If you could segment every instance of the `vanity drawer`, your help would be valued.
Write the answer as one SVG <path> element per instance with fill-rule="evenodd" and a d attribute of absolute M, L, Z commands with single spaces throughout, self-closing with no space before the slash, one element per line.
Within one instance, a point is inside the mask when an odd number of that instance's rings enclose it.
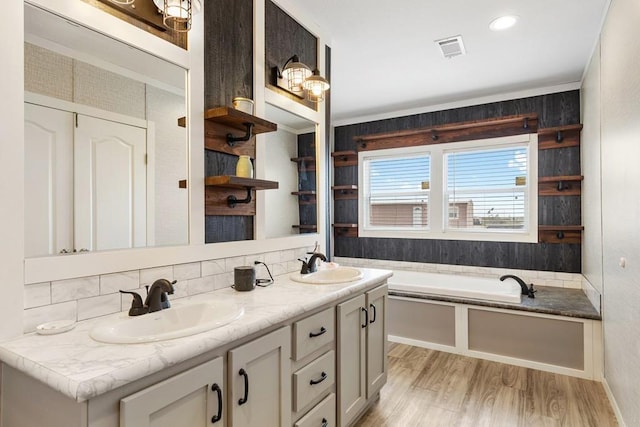
<path fill-rule="evenodd" d="M 335 308 L 330 308 L 294 323 L 293 328 L 293 356 L 294 360 L 299 360 L 325 345 L 333 341 L 335 336 Z"/>
<path fill-rule="evenodd" d="M 319 403 L 303 417 L 294 424 L 294 427 L 334 427 L 336 424 L 335 420 L 336 416 L 335 412 L 336 406 L 336 398 L 334 393 L 332 393 Z"/>
<path fill-rule="evenodd" d="M 293 374 L 293 411 L 296 412 L 301 410 L 313 400 L 329 389 L 335 383 L 335 352 L 331 350 L 318 358 Z"/>

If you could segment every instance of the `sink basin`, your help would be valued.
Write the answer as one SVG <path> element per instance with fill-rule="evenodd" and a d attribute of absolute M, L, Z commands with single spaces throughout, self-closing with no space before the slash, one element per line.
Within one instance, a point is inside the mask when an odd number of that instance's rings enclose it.
<path fill-rule="evenodd" d="M 350 267 L 338 267 L 332 269 L 320 270 L 316 272 L 304 275 L 297 273 L 293 274 L 290 278 L 294 281 L 302 283 L 313 284 L 333 284 L 342 283 L 359 280 L 364 276 L 362 272 L 359 269 Z"/>
<path fill-rule="evenodd" d="M 233 304 L 216 302 L 200 302 L 198 303 L 188 303 L 160 311 L 139 316 L 131 317 L 125 313 L 120 317 L 97 324 L 90 332 L 90 336 L 96 341 L 119 344 L 153 342 L 183 337 L 211 330 L 225 325 L 241 317 L 244 313 L 244 309 Z"/>

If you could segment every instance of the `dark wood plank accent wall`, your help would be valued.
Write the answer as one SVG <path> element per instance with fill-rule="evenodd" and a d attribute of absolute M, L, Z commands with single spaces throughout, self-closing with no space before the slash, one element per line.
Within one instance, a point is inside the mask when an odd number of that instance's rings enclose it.
<path fill-rule="evenodd" d="M 317 66 L 317 38 L 271 1 L 266 1 L 265 8 L 265 49 L 266 53 L 265 74 L 265 80 L 270 88 L 290 98 L 311 108 L 315 108 L 314 103 L 304 100 L 276 87 L 273 71 L 273 66 L 282 69 L 284 64 L 292 55 L 297 54 L 301 62 L 309 66 L 313 71 Z"/>
<path fill-rule="evenodd" d="M 300 233 L 311 232 L 316 232 L 317 228 L 317 199 L 315 196 L 311 197 L 299 196 L 299 225 L 304 226 L 308 226 L 307 228 L 303 227 L 300 228 Z M 316 163 L 316 155 L 315 132 L 312 133 L 300 134 L 297 138 L 298 157 L 312 157 L 314 166 Z M 311 168 L 299 168 L 298 177 L 298 187 L 299 191 L 309 191 L 316 192 L 316 167 Z M 305 203 L 305 200 L 313 200 L 313 203 Z M 314 225 L 316 228 L 310 228 Z"/>
<path fill-rule="evenodd" d="M 574 243 L 520 243 L 378 238 L 343 237 L 335 234 L 334 251 L 335 256 L 419 262 L 565 272 L 581 272 L 581 245 Z M 538 113 L 538 129 L 577 124 L 580 120 L 580 107 L 579 90 L 551 94 L 408 116 L 338 127 L 335 130 L 335 151 L 345 151 L 356 150 L 355 136 L 432 127 L 455 123 L 481 120 L 521 114 Z M 539 225 L 573 225 L 581 223 L 580 196 L 543 196 L 539 196 Z M 579 145 L 539 151 L 538 171 L 539 177 L 581 175 Z M 357 223 L 357 200 L 334 200 L 334 223 Z M 358 183 L 357 166 L 347 166 L 334 169 L 334 186 L 349 185 Z"/>
<path fill-rule="evenodd" d="M 208 0 L 205 10 L 205 110 L 223 106 L 231 106 L 234 96 L 253 98 L 253 2 L 249 0 Z M 210 243 L 252 239 L 254 226 L 252 216 L 217 216 L 211 215 L 205 217 L 205 243 Z M 229 154 L 205 150 L 205 176 L 226 175 L 234 175 L 237 157 Z"/>

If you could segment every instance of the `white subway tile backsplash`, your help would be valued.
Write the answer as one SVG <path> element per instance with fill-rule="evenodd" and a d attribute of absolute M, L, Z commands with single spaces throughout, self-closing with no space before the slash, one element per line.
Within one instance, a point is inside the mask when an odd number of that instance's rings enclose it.
<path fill-rule="evenodd" d="M 244 256 L 240 256 L 238 257 L 226 258 L 225 261 L 225 271 L 228 272 L 233 272 L 235 267 L 243 266 L 247 265 L 246 257 Z"/>
<path fill-rule="evenodd" d="M 201 277 L 201 263 L 196 261 L 195 263 L 191 263 L 174 265 L 174 279 L 179 281 L 184 280 L 188 280 L 197 278 Z"/>
<path fill-rule="evenodd" d="M 193 279 L 187 281 L 187 291 L 189 295 L 195 295 L 208 292 L 215 290 L 215 278 L 218 276 L 205 276 L 205 277 Z"/>
<path fill-rule="evenodd" d="M 24 288 L 24 308 L 32 308 L 51 304 L 51 285 L 49 281 L 44 283 L 39 283 L 27 285 Z"/>
<path fill-rule="evenodd" d="M 57 303 L 91 297 L 99 295 L 99 276 L 92 276 L 58 281 L 53 281 L 51 285 L 52 295 L 52 303 Z"/>
<path fill-rule="evenodd" d="M 121 302 L 120 293 L 115 294 L 105 295 L 78 300 L 77 310 L 78 312 L 77 316 L 78 320 L 84 320 L 114 313 L 121 311 Z"/>
<path fill-rule="evenodd" d="M 169 300 L 182 298 L 231 286 L 233 282 L 233 270 L 236 266 L 252 265 L 255 260 L 266 262 L 274 275 L 283 274 L 294 271 L 299 271 L 300 264 L 296 259 L 306 252 L 307 248 L 294 249 L 211 260 L 121 272 L 117 272 L 96 276 L 25 285 L 24 289 L 25 313 L 24 332 L 32 332 L 37 325 L 49 321 L 66 319 L 83 320 L 129 310 L 133 297 L 129 295 L 119 294 L 119 290 L 136 291 L 142 299 L 146 298 L 144 285 L 149 285 L 158 279 L 179 280 L 174 286 L 175 291 Z M 260 277 L 268 277 L 264 267 L 257 266 Z"/>
<path fill-rule="evenodd" d="M 63 303 L 50 305 L 34 308 L 26 309 L 24 312 L 24 332 L 26 333 L 33 332 L 39 324 L 56 320 L 65 320 L 69 319 L 73 320 L 77 320 L 77 301 L 69 301 Z"/>
<path fill-rule="evenodd" d="M 174 278 L 173 266 L 162 266 L 164 267 L 159 267 L 140 270 L 140 284 L 143 285 L 151 284 L 158 279 L 162 279 L 173 280 Z"/>
<path fill-rule="evenodd" d="M 201 262 L 201 273 L 202 277 L 207 276 L 220 274 L 225 272 L 225 262 L 223 258 L 219 260 L 210 260 Z"/>
<path fill-rule="evenodd" d="M 121 290 L 133 290 L 139 287 L 140 283 L 140 273 L 138 269 L 133 271 L 130 271 L 108 274 L 100 276 L 100 294 L 105 295 L 115 293 Z"/>

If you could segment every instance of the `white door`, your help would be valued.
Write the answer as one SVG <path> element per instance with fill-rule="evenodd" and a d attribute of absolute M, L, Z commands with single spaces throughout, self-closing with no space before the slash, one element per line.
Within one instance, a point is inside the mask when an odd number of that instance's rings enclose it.
<path fill-rule="evenodd" d="M 74 140 L 75 150 L 74 168 L 75 172 L 74 186 L 75 204 L 75 246 L 77 250 L 102 250 L 146 246 L 146 129 L 82 115 L 78 115 Z"/>
<path fill-rule="evenodd" d="M 73 251 L 73 122 L 74 114 L 66 111 L 25 103 L 25 217 L 25 257 L 48 255 L 58 253 L 63 250 Z"/>

